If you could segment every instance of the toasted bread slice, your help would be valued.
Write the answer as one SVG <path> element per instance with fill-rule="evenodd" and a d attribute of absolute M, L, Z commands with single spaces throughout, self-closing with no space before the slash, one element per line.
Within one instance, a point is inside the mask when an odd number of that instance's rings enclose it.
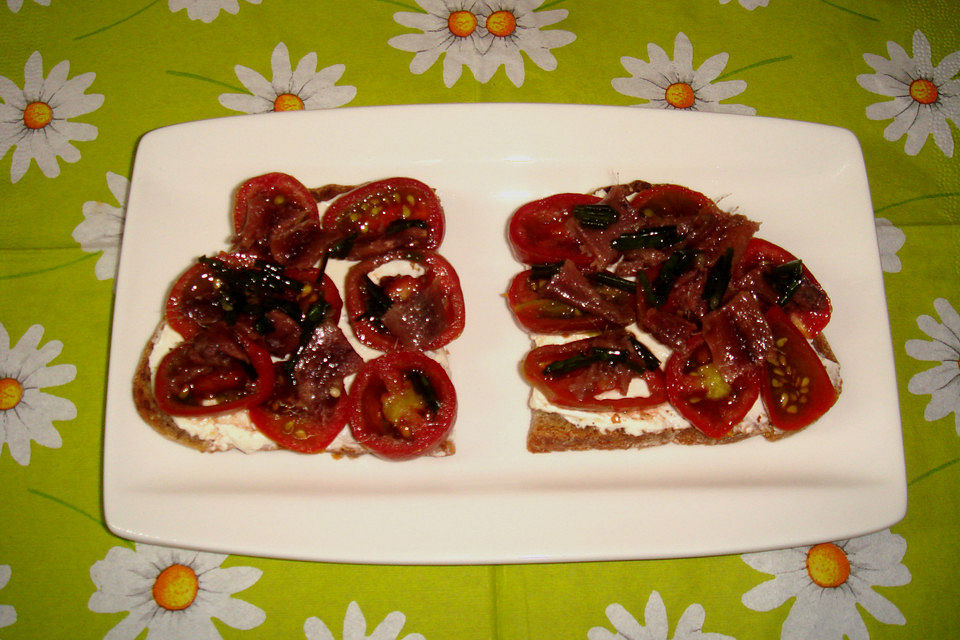
<path fill-rule="evenodd" d="M 530 452 L 537 453 L 569 451 L 628 449 L 653 447 L 671 443 L 687 445 L 700 444 L 728 444 L 759 435 L 771 441 L 777 440 L 799 432 L 781 430 L 771 425 L 765 414 L 739 425 L 723 438 L 710 438 L 691 425 L 683 427 L 667 427 L 658 431 L 636 435 L 627 433 L 624 429 L 604 430 L 591 426 L 579 426 L 569 421 L 560 414 L 534 409 L 532 413 L 531 422 L 527 440 L 527 447 Z M 837 364 L 836 357 L 822 333 L 812 341 L 812 346 L 821 357 Z M 838 374 L 833 382 L 838 397 L 842 389 L 842 382 Z"/>

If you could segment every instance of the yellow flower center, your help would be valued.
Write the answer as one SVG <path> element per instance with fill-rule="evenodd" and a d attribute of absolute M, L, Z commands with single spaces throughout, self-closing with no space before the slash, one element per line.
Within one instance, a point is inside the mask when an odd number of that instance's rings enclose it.
<path fill-rule="evenodd" d="M 285 93 L 277 96 L 274 102 L 274 111 L 279 112 L 284 111 L 304 110 L 304 104 L 301 98 L 295 94 Z"/>
<path fill-rule="evenodd" d="M 936 102 L 938 98 L 938 90 L 936 85 L 930 80 L 921 78 L 911 82 L 909 89 L 910 96 L 916 101 L 922 104 L 930 104 Z"/>
<path fill-rule="evenodd" d="M 16 406 L 20 401 L 23 395 L 23 388 L 21 384 L 18 380 L 11 378 L 0 379 L 0 410 L 9 410 Z"/>
<path fill-rule="evenodd" d="M 850 564 L 845 552 L 833 543 L 822 543 L 811 547 L 807 554 L 806 568 L 813 582 L 823 588 L 835 588 L 845 583 L 850 574 Z"/>
<path fill-rule="evenodd" d="M 185 609 L 192 604 L 197 595 L 199 586 L 196 574 L 191 568 L 180 564 L 174 564 L 163 570 L 155 580 L 152 590 L 152 594 L 157 605 L 167 610 L 175 611 Z"/>
<path fill-rule="evenodd" d="M 51 122 L 53 115 L 52 109 L 46 102 L 36 101 L 27 105 L 23 113 L 23 120 L 25 125 L 29 128 L 34 130 L 43 128 Z"/>
<path fill-rule="evenodd" d="M 690 108 L 694 104 L 695 98 L 695 93 L 690 85 L 682 82 L 670 84 L 665 93 L 665 98 L 668 103 L 675 108 L 682 109 Z"/>
<path fill-rule="evenodd" d="M 514 14 L 506 10 L 501 10 L 493 13 L 487 18 L 486 25 L 488 31 L 495 36 L 500 37 L 505 37 L 511 35 L 516 29 L 516 19 Z"/>
<path fill-rule="evenodd" d="M 466 37 L 472 34 L 477 26 L 477 18 L 472 12 L 465 10 L 460 10 L 451 13 L 448 18 L 448 27 L 451 33 L 458 37 Z"/>

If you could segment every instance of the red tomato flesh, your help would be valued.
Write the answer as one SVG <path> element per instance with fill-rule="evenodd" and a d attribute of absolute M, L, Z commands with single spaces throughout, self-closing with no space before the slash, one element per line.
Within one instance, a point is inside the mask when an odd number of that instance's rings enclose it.
<path fill-rule="evenodd" d="M 383 355 L 366 363 L 357 374 L 350 388 L 350 426 L 353 437 L 363 448 L 380 457 L 393 460 L 407 459 L 430 453 L 440 445 L 453 428 L 457 409 L 456 393 L 449 377 L 440 364 L 418 351 L 402 351 Z"/>
<path fill-rule="evenodd" d="M 354 261 L 399 248 L 416 249 L 437 249 L 444 235 L 445 220 L 441 204 L 434 191 L 427 184 L 411 178 L 391 178 L 361 185 L 334 200 L 323 214 L 321 227 L 349 249 L 341 256 Z"/>
<path fill-rule="evenodd" d="M 762 398 L 773 425 L 782 430 L 797 430 L 810 424 L 826 413 L 837 400 L 837 393 L 829 376 L 819 357 L 803 335 L 780 308 L 773 307 L 765 314 L 773 332 L 776 346 L 763 369 Z"/>
<path fill-rule="evenodd" d="M 594 204 L 600 201 L 599 197 L 586 194 L 563 193 L 527 203 L 519 208 L 511 217 L 508 230 L 509 239 L 516 255 L 521 262 L 532 264 L 558 262 L 569 259 L 579 266 L 584 266 L 590 263 L 592 259 L 590 255 L 581 250 L 581 243 L 575 232 L 575 219 L 572 212 L 576 205 Z"/>

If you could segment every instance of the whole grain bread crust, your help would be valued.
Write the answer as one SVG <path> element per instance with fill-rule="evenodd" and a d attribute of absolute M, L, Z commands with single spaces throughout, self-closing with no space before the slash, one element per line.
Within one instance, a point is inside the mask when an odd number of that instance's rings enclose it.
<path fill-rule="evenodd" d="M 637 435 L 629 434 L 623 429 L 605 431 L 591 426 L 582 427 L 569 422 L 562 415 L 533 409 L 527 441 L 527 449 L 534 453 L 567 451 L 604 450 L 643 448 L 658 446 L 672 443 L 686 445 L 701 444 L 705 445 L 728 444 L 759 435 L 770 441 L 778 440 L 801 431 L 784 431 L 772 426 L 765 415 L 750 424 L 741 424 L 725 437 L 713 438 L 706 436 L 692 425 L 677 428 L 668 427 L 660 431 Z M 819 355 L 835 363 L 837 359 L 825 337 L 821 334 L 812 340 L 812 346 Z M 838 396 L 842 389 L 842 383 L 838 376 L 835 387 Z"/>
<path fill-rule="evenodd" d="M 198 437 L 179 427 L 169 415 L 160 409 L 156 400 L 150 363 L 150 358 L 164 327 L 163 321 L 156 328 L 142 351 L 134 375 L 132 388 L 134 403 L 141 418 L 158 433 L 168 439 L 183 445 L 205 453 L 213 453 L 226 450 L 217 446 L 211 441 Z M 328 449 L 324 452 L 337 457 L 355 458 L 367 453 L 360 445 L 344 445 L 335 449 Z M 449 436 L 438 448 L 428 455 L 439 457 L 449 456 L 455 453 L 455 445 Z M 277 450 L 278 446 L 272 443 L 259 450 L 264 451 Z"/>

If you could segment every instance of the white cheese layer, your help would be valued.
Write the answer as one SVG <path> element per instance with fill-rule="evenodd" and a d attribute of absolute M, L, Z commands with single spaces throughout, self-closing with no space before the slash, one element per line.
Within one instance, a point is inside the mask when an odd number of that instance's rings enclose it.
<path fill-rule="evenodd" d="M 581 428 L 592 427 L 604 433 L 621 430 L 626 434 L 636 436 L 663 432 L 669 429 L 684 429 L 691 426 L 690 422 L 676 411 L 668 402 L 647 410 L 624 412 L 575 410 L 557 406 L 549 402 L 541 392 L 533 387 L 528 403 L 531 409 L 559 415 L 575 426 Z M 740 423 L 734 427 L 730 434 L 752 434 L 770 422 L 762 401 L 759 397 Z M 660 360 L 663 367 L 673 351 L 642 330 L 635 323 L 625 327 Z M 565 343 L 589 337 L 594 334 L 581 333 L 567 335 L 531 334 L 535 346 Z M 840 378 L 840 368 L 838 364 L 821 356 L 821 360 L 834 386 L 838 385 Z M 646 385 L 634 379 L 626 396 L 642 395 L 646 393 Z"/>
<path fill-rule="evenodd" d="M 186 432 L 210 443 L 217 450 L 236 448 L 246 453 L 278 448 L 276 444 L 255 428 L 246 409 L 232 412 L 202 417 L 171 416 L 175 424 Z M 149 364 L 152 380 L 162 358 L 183 340 L 180 334 L 165 323 L 149 357 Z M 405 261 L 393 261 L 377 267 L 375 283 L 388 275 L 423 275 L 424 269 L 419 265 Z M 350 327 L 345 313 L 341 313 L 339 325 L 347 339 L 359 355 L 367 362 L 383 354 L 359 342 Z M 353 437 L 348 424 L 326 448 L 330 451 L 342 451 L 361 452 L 361 448 Z M 346 272 L 354 262 L 335 261 L 328 264 L 326 272 L 336 284 L 339 292 L 343 293 Z M 426 355 L 440 363 L 449 374 L 448 352 L 444 347 L 435 351 L 426 351 Z M 348 389 L 354 376 L 345 377 L 345 385 Z"/>

